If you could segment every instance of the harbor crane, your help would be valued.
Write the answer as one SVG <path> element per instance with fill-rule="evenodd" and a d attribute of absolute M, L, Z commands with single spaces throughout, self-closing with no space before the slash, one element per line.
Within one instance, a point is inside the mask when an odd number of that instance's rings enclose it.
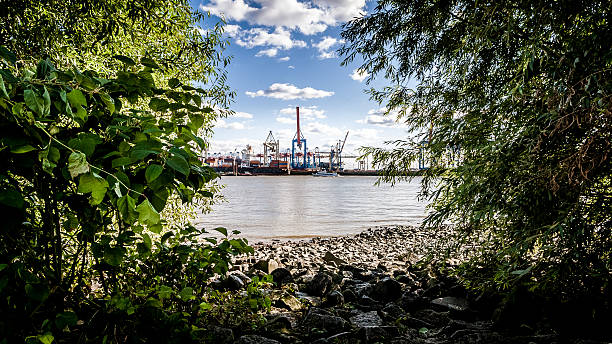
<path fill-rule="evenodd" d="M 268 165 L 269 164 L 268 160 L 270 156 L 274 156 L 272 160 L 279 160 L 280 151 L 279 146 L 279 141 L 275 139 L 272 133 L 272 131 L 270 131 L 267 137 L 267 138 L 263 144 L 264 153 L 263 155 L 264 161 L 264 165 Z"/>
<path fill-rule="evenodd" d="M 331 170 L 335 166 L 336 171 L 339 171 L 341 167 L 342 161 L 341 154 L 344 148 L 349 132 L 348 130 L 347 132 L 344 139 L 345 140 L 340 140 L 336 143 L 335 148 L 333 145 L 331 148 L 329 156 L 330 160 L 330 168 Z"/>

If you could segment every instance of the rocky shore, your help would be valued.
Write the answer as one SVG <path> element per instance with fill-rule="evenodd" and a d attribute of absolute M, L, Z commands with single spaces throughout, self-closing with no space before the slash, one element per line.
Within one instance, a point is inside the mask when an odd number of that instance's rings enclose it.
<path fill-rule="evenodd" d="M 246 294 L 245 289 L 255 276 L 262 278 L 270 273 L 274 282 L 263 292 L 271 301 L 272 306 L 266 317 L 266 323 L 255 329 L 216 329 L 219 342 L 247 344 L 252 343 L 398 343 L 585 343 L 603 343 L 607 342 L 568 338 L 558 331 L 545 325 L 509 327 L 503 321 L 506 311 L 500 304 L 501 299 L 488 295 L 470 293 L 454 279 L 420 264 L 431 249 L 442 250 L 448 248 L 450 233 L 443 229 L 426 234 L 414 227 L 381 227 L 371 229 L 357 235 L 304 241 L 261 243 L 253 245 L 256 254 L 236 259 L 231 272 L 222 279 L 215 281 L 217 288 Z M 458 254 L 457 261 L 465 257 Z"/>

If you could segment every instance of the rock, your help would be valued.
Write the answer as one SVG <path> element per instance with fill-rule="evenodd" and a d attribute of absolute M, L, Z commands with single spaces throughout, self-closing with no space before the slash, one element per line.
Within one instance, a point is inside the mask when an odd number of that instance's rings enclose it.
<path fill-rule="evenodd" d="M 396 280 L 401 283 L 403 283 L 409 286 L 411 286 L 415 285 L 415 281 L 409 276 L 404 274 L 396 277 Z"/>
<path fill-rule="evenodd" d="M 216 290 L 220 290 L 224 288 L 224 283 L 220 279 L 216 278 L 210 282 L 210 286 L 214 289 Z"/>
<path fill-rule="evenodd" d="M 295 295 L 297 299 L 304 303 L 311 304 L 309 305 L 315 306 L 319 306 L 321 303 L 321 298 L 316 296 L 312 296 L 302 292 L 296 292 Z"/>
<path fill-rule="evenodd" d="M 241 289 L 245 287 L 245 283 L 237 276 L 233 274 L 229 275 L 225 281 L 225 285 L 227 289 L 234 291 Z"/>
<path fill-rule="evenodd" d="M 357 300 L 358 304 L 359 305 L 361 309 L 374 310 L 380 309 L 381 307 L 380 303 L 379 303 L 375 300 L 365 295 L 362 296 L 362 297 Z"/>
<path fill-rule="evenodd" d="M 376 311 L 372 311 L 359 314 L 350 318 L 349 320 L 351 324 L 357 327 L 367 327 L 380 326 L 384 323 Z"/>
<path fill-rule="evenodd" d="M 344 304 L 344 297 L 342 293 L 338 291 L 333 291 L 327 295 L 325 305 L 328 307 L 340 305 Z"/>
<path fill-rule="evenodd" d="M 273 330 L 278 331 L 282 329 L 291 329 L 292 327 L 291 321 L 287 316 L 281 315 L 270 317 L 264 326 L 269 330 Z"/>
<path fill-rule="evenodd" d="M 332 278 L 328 275 L 324 273 L 317 273 L 313 278 L 313 279 L 306 284 L 306 293 L 317 296 L 322 296 L 329 292 L 331 288 L 332 284 Z"/>
<path fill-rule="evenodd" d="M 412 312 L 424 308 L 427 304 L 426 300 L 421 297 L 409 292 L 405 292 L 397 302 L 398 305 L 407 312 Z"/>
<path fill-rule="evenodd" d="M 347 264 L 347 262 L 337 257 L 329 251 L 327 251 L 324 256 L 323 259 L 324 262 L 328 264 L 333 263 L 336 265 L 334 266 L 339 266 L 345 264 Z"/>
<path fill-rule="evenodd" d="M 232 330 L 228 328 L 224 328 L 216 326 L 211 330 L 211 335 L 214 339 L 216 343 L 225 344 L 234 342 L 234 335 Z"/>
<path fill-rule="evenodd" d="M 242 335 L 237 342 L 237 344 L 281 344 L 278 341 L 264 337 L 257 335 Z"/>
<path fill-rule="evenodd" d="M 357 300 L 357 296 L 355 292 L 353 291 L 354 290 L 348 289 L 343 292 L 343 294 L 345 302 L 353 302 L 353 301 Z"/>
<path fill-rule="evenodd" d="M 264 272 L 269 274 L 270 273 L 279 267 L 279 265 L 276 261 L 272 259 L 267 259 L 269 260 L 262 259 L 264 260 L 260 260 L 252 266 L 251 270 L 260 270 Z"/>
<path fill-rule="evenodd" d="M 392 322 L 399 318 L 405 314 L 403 309 L 401 307 L 394 303 L 388 303 L 382 308 L 381 312 L 384 318 Z"/>
<path fill-rule="evenodd" d="M 244 272 L 238 271 L 234 271 L 230 274 L 239 278 L 246 284 L 247 284 L 251 283 L 252 279 L 243 273 Z"/>
<path fill-rule="evenodd" d="M 276 300 L 275 304 L 277 307 L 284 308 L 288 309 L 292 311 L 298 311 L 302 309 L 303 305 L 297 298 L 287 293 L 285 293 L 277 300 Z"/>
<path fill-rule="evenodd" d="M 373 290 L 373 286 L 369 283 L 365 282 L 367 283 L 361 283 L 355 284 L 353 288 L 355 292 L 356 295 L 360 297 L 363 296 L 370 296 Z"/>
<path fill-rule="evenodd" d="M 314 307 L 313 306 L 305 317 L 301 325 L 310 331 L 314 329 L 323 330 L 331 334 L 342 332 L 347 325 L 347 321 L 341 318 L 342 317 L 335 316 L 330 313 Z"/>
<path fill-rule="evenodd" d="M 363 338 L 366 343 L 379 342 L 385 342 L 390 339 L 399 335 L 399 329 L 394 326 L 369 326 L 360 328 L 357 334 L 357 338 Z"/>
<path fill-rule="evenodd" d="M 431 309 L 423 309 L 413 313 L 414 317 L 429 323 L 436 327 L 442 327 L 447 325 L 450 321 L 449 317 L 448 312 L 437 312 Z"/>
<path fill-rule="evenodd" d="M 372 296 L 375 299 L 385 301 L 390 301 L 398 299 L 402 295 L 401 284 L 392 278 L 386 277 L 381 280 L 374 285 Z"/>
<path fill-rule="evenodd" d="M 285 268 L 280 267 L 282 268 L 277 268 L 272 271 L 271 273 L 273 280 L 273 282 L 277 283 L 279 286 L 284 284 L 293 282 L 293 277 L 290 271 Z"/>
<path fill-rule="evenodd" d="M 446 297 L 438 298 L 431 301 L 432 306 L 437 310 L 446 311 L 465 312 L 469 310 L 469 304 L 468 300 L 461 298 L 448 296 Z"/>

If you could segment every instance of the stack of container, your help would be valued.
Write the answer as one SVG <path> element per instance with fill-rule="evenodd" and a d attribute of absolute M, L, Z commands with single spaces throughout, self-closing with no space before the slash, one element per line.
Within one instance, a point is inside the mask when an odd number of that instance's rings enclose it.
<path fill-rule="evenodd" d="M 279 166 L 280 160 L 271 160 L 270 165 L 268 165 L 272 168 L 279 168 Z"/>

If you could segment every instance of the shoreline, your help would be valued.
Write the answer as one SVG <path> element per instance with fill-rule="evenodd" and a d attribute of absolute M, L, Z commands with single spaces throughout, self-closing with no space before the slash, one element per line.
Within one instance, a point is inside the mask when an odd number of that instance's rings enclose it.
<path fill-rule="evenodd" d="M 503 299 L 502 294 L 478 293 L 466 289 L 456 278 L 442 273 L 434 267 L 421 264 L 430 249 L 443 250 L 450 244 L 450 228 L 441 228 L 427 233 L 414 226 L 383 226 L 370 228 L 358 234 L 294 241 L 259 242 L 250 245 L 256 250 L 253 255 L 236 257 L 228 275 L 211 283 L 217 289 L 236 292 L 240 295 L 247 296 L 246 288 L 256 276 L 259 281 L 271 274 L 274 283 L 258 284 L 272 305 L 265 315 L 265 323 L 259 328 L 216 328 L 212 331 L 226 337 L 221 342 L 245 344 L 254 343 L 278 344 L 283 343 L 375 343 L 420 344 L 464 343 L 469 344 L 517 343 L 530 344 L 574 343 L 579 344 L 604 344 L 599 333 L 597 340 L 585 339 L 596 335 L 567 328 L 558 328 L 547 322 L 545 312 L 527 300 L 514 304 Z M 457 264 L 467 257 L 468 251 L 462 251 L 449 264 Z M 524 319 L 525 313 L 532 317 L 535 312 L 537 321 L 532 323 Z"/>

